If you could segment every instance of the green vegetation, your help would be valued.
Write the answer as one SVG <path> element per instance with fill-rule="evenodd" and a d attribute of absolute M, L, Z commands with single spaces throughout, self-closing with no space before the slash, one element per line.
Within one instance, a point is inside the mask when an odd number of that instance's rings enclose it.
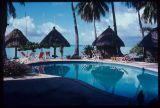
<path fill-rule="evenodd" d="M 84 50 L 84 54 L 91 56 L 90 57 L 91 59 L 92 55 L 92 51 L 94 50 L 93 46 L 88 45 L 86 46 L 85 46 Z"/>
<path fill-rule="evenodd" d="M 4 67 L 4 77 L 8 77 L 19 76 L 27 75 L 25 74 L 30 73 L 32 72 L 32 70 L 30 66 L 25 64 L 21 64 L 15 61 L 11 61 L 5 60 Z"/>
<path fill-rule="evenodd" d="M 32 50 L 34 53 L 35 49 L 40 48 L 42 47 L 37 43 L 33 42 L 28 42 L 25 46 L 21 46 L 18 50 L 20 51 L 21 50 Z"/>
<path fill-rule="evenodd" d="M 138 43 L 137 45 L 133 47 L 130 51 L 130 53 L 136 53 L 138 55 L 143 55 L 143 48 L 142 47 L 138 47 Z"/>

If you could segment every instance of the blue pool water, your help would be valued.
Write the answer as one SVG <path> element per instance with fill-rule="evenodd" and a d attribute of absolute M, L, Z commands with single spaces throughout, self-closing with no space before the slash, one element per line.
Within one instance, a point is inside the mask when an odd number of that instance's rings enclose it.
<path fill-rule="evenodd" d="M 155 98 L 158 98 L 158 77 L 157 73 L 147 70 L 139 68 L 129 66 L 114 64 L 105 63 L 87 62 L 66 62 L 62 61 L 64 62 L 51 62 L 45 63 L 31 64 L 32 68 L 32 71 L 37 73 L 38 72 L 47 74 L 52 75 L 56 75 L 69 78 L 80 80 L 89 84 L 104 91 L 114 94 L 127 97 L 134 99 L 136 99 L 137 96 L 140 91 L 143 90 L 145 101 L 146 102 L 150 101 Z"/>

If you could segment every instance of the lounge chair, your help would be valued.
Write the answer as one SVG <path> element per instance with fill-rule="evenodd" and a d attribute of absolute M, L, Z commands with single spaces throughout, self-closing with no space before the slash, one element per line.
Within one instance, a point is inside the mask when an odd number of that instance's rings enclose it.
<path fill-rule="evenodd" d="M 31 52 L 29 56 L 28 55 L 29 61 L 33 61 L 35 58 L 35 52 Z"/>
<path fill-rule="evenodd" d="M 113 61 L 116 61 L 116 57 L 111 57 L 112 62 Z"/>
<path fill-rule="evenodd" d="M 89 55 L 86 54 L 82 52 L 82 59 L 89 59 L 90 58 Z"/>
<path fill-rule="evenodd" d="M 96 60 L 96 59 L 100 60 L 98 59 L 102 58 L 101 54 L 97 51 L 92 51 L 92 59 Z"/>
<path fill-rule="evenodd" d="M 29 59 L 28 55 L 26 54 L 24 53 L 26 52 L 21 51 L 20 52 L 23 57 L 19 59 L 15 60 L 18 62 L 23 63 L 27 63 Z"/>
<path fill-rule="evenodd" d="M 48 50 L 46 53 L 46 59 L 50 59 L 50 52 Z"/>
<path fill-rule="evenodd" d="M 135 61 L 134 58 L 135 57 L 132 57 L 127 54 L 128 55 L 126 55 L 123 57 L 116 57 L 116 61 L 126 62 L 130 62 Z"/>
<path fill-rule="evenodd" d="M 40 60 L 44 60 L 44 52 L 40 52 L 38 59 Z"/>

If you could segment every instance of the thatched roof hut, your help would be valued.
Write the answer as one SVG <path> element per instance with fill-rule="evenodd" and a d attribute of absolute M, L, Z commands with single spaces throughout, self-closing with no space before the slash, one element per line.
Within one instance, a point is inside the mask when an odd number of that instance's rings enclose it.
<path fill-rule="evenodd" d="M 68 41 L 63 37 L 61 33 L 57 31 L 55 27 L 53 27 L 52 31 L 48 33 L 46 37 L 40 42 L 40 46 L 48 48 L 50 47 L 54 47 L 54 56 L 56 59 L 56 47 L 70 47 L 70 45 Z"/>
<path fill-rule="evenodd" d="M 15 57 L 13 58 L 17 59 L 17 48 L 19 48 L 26 45 L 29 41 L 19 29 L 14 29 L 13 31 L 8 34 L 5 38 L 5 43 L 6 47 L 15 48 Z"/>
<path fill-rule="evenodd" d="M 125 46 L 123 42 L 119 37 L 110 27 L 110 25 L 102 34 L 101 33 L 99 37 L 98 35 L 98 37 L 92 44 L 92 45 L 97 47 L 99 50 L 103 51 L 103 57 L 107 58 L 113 56 L 119 56 L 123 55 L 120 50 L 120 47 Z"/>
<path fill-rule="evenodd" d="M 148 51 L 149 51 L 151 55 L 157 59 L 158 54 L 157 56 L 158 50 L 158 28 L 154 28 L 150 33 L 148 33 L 138 45 L 139 47 L 143 47 Z"/>
<path fill-rule="evenodd" d="M 5 39 L 5 43 L 6 47 L 20 47 L 27 44 L 28 41 L 29 43 L 29 40 L 25 37 L 27 36 L 23 36 L 25 35 L 18 29 L 14 29 L 14 30 L 7 35 L 6 35 Z"/>
<path fill-rule="evenodd" d="M 123 42 L 116 34 L 110 27 L 110 26 L 101 34 L 100 35 L 93 43 L 92 45 L 97 46 L 113 46 L 111 47 L 118 46 L 125 46 Z"/>
<path fill-rule="evenodd" d="M 157 31 L 158 33 L 158 28 L 154 28 L 151 32 L 147 34 L 139 44 L 138 46 L 148 48 L 158 48 L 158 35 Z"/>
<path fill-rule="evenodd" d="M 57 31 L 55 27 L 53 27 L 52 31 L 48 33 L 46 37 L 40 42 L 40 46 L 41 45 L 44 47 L 60 47 L 61 46 L 66 47 L 70 47 L 70 45 L 68 41 L 63 37 L 61 33 Z"/>

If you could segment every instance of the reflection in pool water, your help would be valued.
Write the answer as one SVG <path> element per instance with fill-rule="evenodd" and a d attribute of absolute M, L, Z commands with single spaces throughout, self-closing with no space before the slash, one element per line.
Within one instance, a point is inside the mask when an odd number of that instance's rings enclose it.
<path fill-rule="evenodd" d="M 130 67 L 122 65 L 111 64 L 103 63 L 83 62 L 53 62 L 55 63 L 50 63 L 32 64 L 33 72 L 49 74 L 50 75 L 56 75 L 64 77 L 71 78 L 83 81 L 95 87 L 110 93 L 118 95 L 124 96 L 135 99 L 140 91 L 143 90 L 145 96 L 145 100 L 146 102 L 158 97 L 158 76 L 153 74 L 151 71 L 133 67 Z"/>

